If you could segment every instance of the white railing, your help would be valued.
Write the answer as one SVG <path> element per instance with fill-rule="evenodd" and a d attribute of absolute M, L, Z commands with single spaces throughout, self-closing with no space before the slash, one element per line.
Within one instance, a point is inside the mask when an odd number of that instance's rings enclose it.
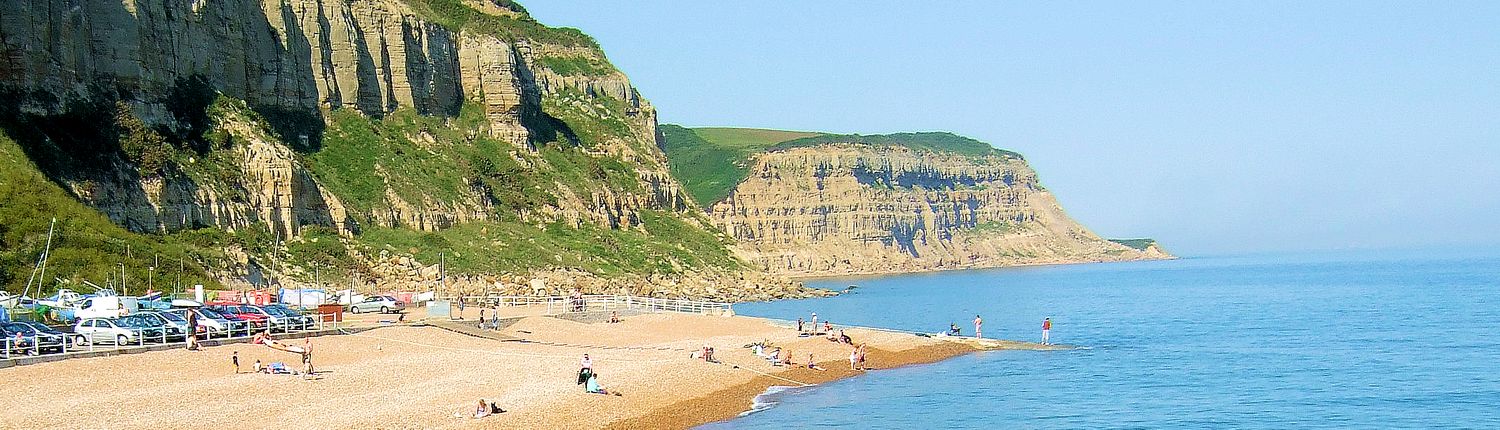
<path fill-rule="evenodd" d="M 177 345 L 186 346 L 187 340 L 185 334 L 170 334 L 163 328 L 120 328 L 128 331 L 125 342 L 119 342 L 119 333 L 112 332 L 95 334 L 75 333 L 63 333 L 57 342 L 50 340 L 51 335 L 14 337 L 6 336 L 0 339 L 0 359 L 9 359 L 36 355 L 119 349 L 152 345 Z M 248 321 L 231 321 L 229 327 L 221 331 L 211 331 L 205 326 L 199 337 L 200 342 L 207 340 L 244 339 L 266 330 L 266 326 L 252 324 Z M 342 323 L 324 320 L 321 315 L 314 313 L 304 314 L 313 320 L 309 323 L 289 327 L 285 324 L 275 326 L 277 330 L 291 333 L 316 332 L 340 327 Z"/>
<path fill-rule="evenodd" d="M 732 310 L 732 303 L 678 299 L 673 299 L 619 295 L 586 295 L 581 297 L 555 296 L 474 295 L 459 297 L 455 296 L 438 297 L 439 300 L 448 300 L 456 306 L 461 299 L 465 306 L 474 306 L 484 308 L 509 308 L 522 307 L 539 311 L 544 315 L 554 315 L 571 313 L 628 310 L 647 312 L 666 312 L 720 314 Z"/>

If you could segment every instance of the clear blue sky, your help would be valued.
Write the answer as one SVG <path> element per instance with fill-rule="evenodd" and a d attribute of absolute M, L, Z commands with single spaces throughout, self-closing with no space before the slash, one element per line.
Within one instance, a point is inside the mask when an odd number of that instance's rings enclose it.
<path fill-rule="evenodd" d="M 1188 255 L 1330 249 L 1500 245 L 1500 2 L 1201 2 L 917 2 L 759 1 L 753 2 L 532 0 L 523 3 L 542 23 L 580 28 L 598 39 L 611 59 L 658 108 L 661 122 L 698 126 L 738 126 L 840 132 L 952 131 L 1023 153 L 1073 216 L 1107 237 L 1157 237 L 1171 250 Z"/>

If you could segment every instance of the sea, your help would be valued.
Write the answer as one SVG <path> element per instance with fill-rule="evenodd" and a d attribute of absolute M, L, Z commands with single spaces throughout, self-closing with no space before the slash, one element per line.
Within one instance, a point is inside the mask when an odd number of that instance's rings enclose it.
<path fill-rule="evenodd" d="M 739 314 L 787 319 L 817 315 L 834 323 L 938 333 L 954 323 L 970 335 L 975 314 L 982 316 L 985 337 L 1038 341 L 1043 317 L 1053 320 L 1052 341 L 1078 347 L 1067 351 L 995 351 L 970 354 L 936 363 L 884 370 L 808 388 L 776 387 L 756 399 L 755 411 L 735 419 L 704 425 L 699 429 L 876 428 L 915 429 L 938 428 L 1109 429 L 1500 428 L 1500 249 L 1453 251 L 1352 251 L 1179 259 L 1166 261 L 1065 265 L 812 280 L 809 286 L 840 290 L 855 284 L 853 293 L 830 298 L 735 305 Z"/>

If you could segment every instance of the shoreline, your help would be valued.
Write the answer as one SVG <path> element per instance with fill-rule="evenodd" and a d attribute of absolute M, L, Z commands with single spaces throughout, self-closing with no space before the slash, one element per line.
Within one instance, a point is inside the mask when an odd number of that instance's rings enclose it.
<path fill-rule="evenodd" d="M 672 428 L 687 429 L 711 423 L 733 420 L 752 410 L 756 398 L 775 386 L 788 386 L 787 379 L 813 386 L 858 377 L 870 371 L 878 371 L 939 362 L 963 355 L 990 350 L 1067 350 L 1073 347 L 1058 345 L 1049 346 L 1016 341 L 964 338 L 953 338 L 934 344 L 897 351 L 872 348 L 869 352 L 869 362 L 880 366 L 862 371 L 849 370 L 847 360 L 820 361 L 818 365 L 828 370 L 821 371 L 800 367 L 789 368 L 701 396 L 680 401 L 651 411 L 644 415 L 609 423 L 604 429 L 619 430 L 643 428 Z"/>
<path fill-rule="evenodd" d="M 1090 264 L 1115 263 L 1177 260 L 1182 257 L 1172 255 L 1167 257 L 1153 258 L 1124 259 L 1104 260 L 1079 260 L 993 265 L 977 265 L 954 267 L 946 267 L 923 269 L 911 271 L 892 270 L 886 271 L 878 270 L 849 272 L 833 274 L 780 274 L 790 281 L 801 282 L 816 280 L 827 280 L 843 278 L 926 274 L 972 270 L 980 270 L 1014 268 L 1025 268 L 1051 266 L 1064 266 Z"/>
<path fill-rule="evenodd" d="M 368 331 L 318 337 L 310 341 L 317 352 L 317 373 L 311 377 L 251 373 L 252 363 L 295 362 L 296 356 L 249 343 L 223 344 L 192 352 L 179 348 L 139 353 L 71 359 L 0 369 L 0 377 L 21 383 L 12 387 L 16 397 L 30 399 L 8 410 L 0 428 L 65 428 L 76 422 L 94 422 L 121 429 L 177 428 L 189 423 L 206 427 L 244 426 L 241 415 L 214 413 L 223 410 L 264 410 L 251 428 L 350 428 L 400 427 L 462 429 L 517 428 L 685 428 L 733 418 L 752 408 L 755 397 L 775 385 L 819 384 L 863 374 L 848 369 L 849 346 L 818 336 L 805 337 L 779 320 L 740 316 L 657 313 L 625 316 L 618 324 L 526 315 L 503 329 L 480 336 L 418 321 L 385 325 Z M 934 362 L 972 352 L 993 349 L 1066 349 L 1012 341 L 920 336 L 902 331 L 844 326 L 850 336 L 869 347 L 868 365 L 881 369 Z M 793 362 L 805 364 L 809 354 L 827 371 L 773 366 L 747 347 L 759 341 L 790 350 Z M 575 383 L 581 355 L 590 354 L 604 385 L 624 396 L 591 395 Z M 479 420 L 467 417 L 477 399 L 486 399 L 512 412 Z M 706 345 L 714 345 L 719 363 L 708 363 L 690 356 Z M 179 408 L 155 409 L 161 398 L 181 399 Z M 92 407 L 78 408 L 84 398 Z M 232 366 L 236 356 L 242 368 Z"/>

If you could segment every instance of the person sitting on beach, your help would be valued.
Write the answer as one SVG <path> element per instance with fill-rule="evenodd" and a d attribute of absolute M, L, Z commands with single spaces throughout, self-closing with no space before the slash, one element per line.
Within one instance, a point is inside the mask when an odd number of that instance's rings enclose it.
<path fill-rule="evenodd" d="M 947 334 L 950 336 L 960 336 L 960 328 L 954 323 L 950 323 L 950 327 Z"/>
<path fill-rule="evenodd" d="M 780 354 L 779 361 L 775 365 L 788 367 L 792 366 L 791 357 L 792 354 L 790 350 L 783 350 Z"/>
<path fill-rule="evenodd" d="M 832 331 L 832 326 L 830 322 L 826 321 L 824 323 L 824 332 L 827 333 Z"/>
<path fill-rule="evenodd" d="M 262 364 L 262 363 L 258 358 L 253 364 L 253 365 L 252 369 L 254 373 L 261 373 L 263 369 Z"/>
<path fill-rule="evenodd" d="M 608 322 L 611 323 L 617 323 L 621 322 L 621 319 L 620 319 L 617 311 L 613 311 L 610 318 Z"/>
<path fill-rule="evenodd" d="M 590 375 L 585 385 L 586 391 L 587 393 L 608 395 L 612 394 L 618 396 L 622 395 L 617 391 L 611 392 L 598 383 L 598 375 L 596 373 Z"/>
<path fill-rule="evenodd" d="M 839 333 L 840 342 L 849 345 L 853 345 L 852 338 L 846 334 L 841 329 Z"/>
<path fill-rule="evenodd" d="M 809 369 L 820 371 L 825 371 L 826 369 L 816 364 L 813 358 L 813 353 L 809 352 L 808 357 L 807 363 L 805 367 Z"/>
<path fill-rule="evenodd" d="M 477 419 L 486 417 L 491 414 L 489 403 L 488 405 L 485 400 L 481 398 L 478 401 L 478 403 L 474 410 L 473 414 L 473 418 Z"/>

